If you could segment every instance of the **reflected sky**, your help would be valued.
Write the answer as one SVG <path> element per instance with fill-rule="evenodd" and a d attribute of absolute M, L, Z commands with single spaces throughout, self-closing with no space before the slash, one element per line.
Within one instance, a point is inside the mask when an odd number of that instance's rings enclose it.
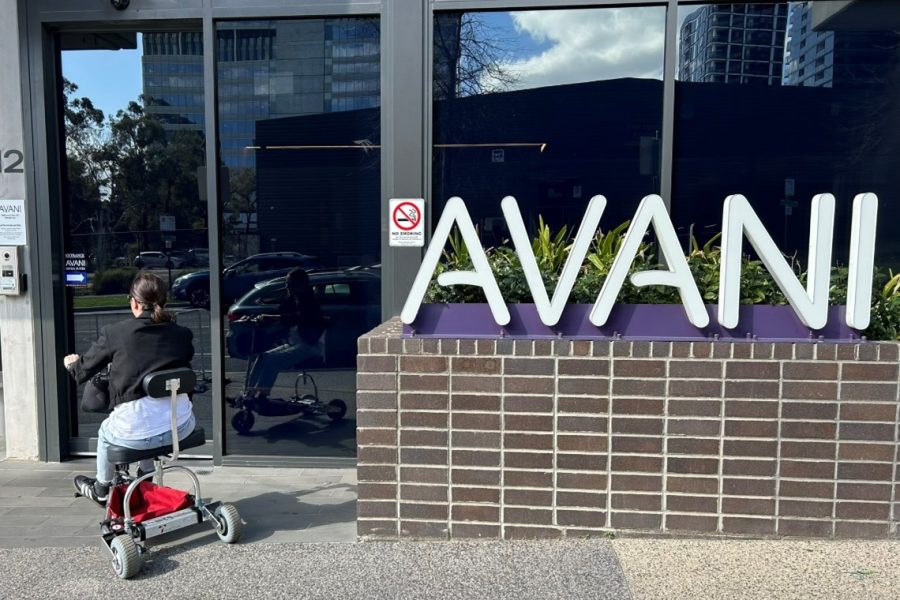
<path fill-rule="evenodd" d="M 77 97 L 89 97 L 96 107 L 103 111 L 107 116 L 114 116 L 117 111 L 125 108 L 129 101 L 136 100 L 142 92 L 142 74 L 141 61 L 143 36 L 139 33 L 137 37 L 137 50 L 77 50 L 61 52 L 63 76 L 78 85 Z"/>

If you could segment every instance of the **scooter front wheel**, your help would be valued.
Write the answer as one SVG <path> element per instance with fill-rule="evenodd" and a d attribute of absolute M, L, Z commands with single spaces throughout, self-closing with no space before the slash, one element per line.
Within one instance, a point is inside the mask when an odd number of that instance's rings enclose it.
<path fill-rule="evenodd" d="M 141 559 L 139 550 L 135 541 L 127 534 L 119 535 L 112 539 L 110 547 L 113 557 L 113 567 L 118 577 L 125 579 L 129 579 L 138 573 L 141 567 Z"/>
<path fill-rule="evenodd" d="M 249 410 L 245 409 L 236 413 L 232 418 L 231 423 L 233 428 L 240 434 L 244 434 L 250 431 L 254 425 L 255 419 L 253 413 Z"/>
<path fill-rule="evenodd" d="M 326 411 L 329 418 L 334 421 L 338 421 L 344 418 L 347 411 L 347 405 L 343 400 L 337 399 L 329 401 L 326 407 Z"/>

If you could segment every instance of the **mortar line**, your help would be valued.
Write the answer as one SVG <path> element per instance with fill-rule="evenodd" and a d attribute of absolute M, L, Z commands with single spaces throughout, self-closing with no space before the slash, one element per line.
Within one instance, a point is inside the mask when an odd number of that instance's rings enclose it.
<path fill-rule="evenodd" d="M 607 421 L 607 459 L 606 472 L 607 476 L 606 493 L 606 504 L 605 529 L 611 529 L 612 493 L 612 472 L 611 468 L 612 456 L 612 432 L 613 410 L 613 395 L 615 341 L 607 341 L 608 362 Z"/>
<path fill-rule="evenodd" d="M 722 400 L 718 437 L 718 443 L 719 457 L 717 475 L 717 484 L 718 488 L 717 499 L 717 532 L 722 532 L 724 528 L 723 501 L 724 487 L 724 455 L 725 433 L 725 391 L 726 363 L 724 360 L 719 363 L 720 377 L 720 393 Z"/>
<path fill-rule="evenodd" d="M 552 524 L 557 527 L 559 526 L 558 521 L 558 474 L 558 409 L 559 387 L 559 357 L 554 354 L 554 380 L 553 403 L 553 451 L 552 474 Z"/>
<path fill-rule="evenodd" d="M 835 425 L 834 442 L 835 440 L 832 498 L 831 531 L 831 537 L 834 538 L 836 534 L 837 520 L 836 514 L 839 471 L 840 441 L 840 418 L 843 401 L 843 361 L 838 363 L 837 384 L 837 402 L 835 420 Z"/>
<path fill-rule="evenodd" d="M 778 385 L 777 425 L 776 432 L 776 462 L 774 500 L 774 506 L 775 534 L 779 533 L 780 529 L 780 525 L 781 471 L 782 462 L 781 458 L 783 438 L 782 432 L 783 424 L 783 409 L 784 371 L 785 361 L 779 360 L 778 365 L 779 374 Z M 774 358 L 774 344 L 773 346 L 773 360 Z"/>
<path fill-rule="evenodd" d="M 506 520 L 505 515 L 506 507 L 505 484 L 505 405 L 506 395 L 505 391 L 506 373 L 506 356 L 500 357 L 497 353 L 497 345 L 494 341 L 494 356 L 500 359 L 500 380 L 501 386 L 499 402 L 500 456 L 500 490 L 499 488 L 500 499 L 499 514 L 500 536 L 501 541 L 506 539 Z M 513 344 L 513 353 L 516 347 Z"/>
<path fill-rule="evenodd" d="M 662 440 L 661 497 L 661 529 L 665 532 L 668 528 L 667 490 L 668 470 L 668 462 L 669 422 L 668 413 L 670 393 L 671 373 L 671 365 L 672 343 L 668 342 L 669 349 L 668 356 L 664 361 L 665 384 L 664 393 L 663 431 Z M 651 357 L 653 356 L 656 342 L 651 345 Z"/>
<path fill-rule="evenodd" d="M 893 469 L 891 475 L 891 522 L 889 526 L 889 532 L 896 535 L 897 527 L 897 522 L 900 517 L 897 513 L 897 500 L 896 490 L 898 486 L 897 475 L 899 462 L 898 459 L 898 448 L 900 448 L 900 370 L 895 363 L 895 369 L 898 369 L 896 381 L 897 392 L 895 396 L 896 408 L 894 425 L 895 429 Z M 879 345 L 879 364 L 881 364 L 881 351 L 884 345 Z"/>
<path fill-rule="evenodd" d="M 452 518 L 453 500 L 452 467 L 453 469 L 453 446 L 452 442 L 453 428 L 453 420 L 454 412 L 452 403 L 453 395 L 453 387 L 452 383 L 453 379 L 452 357 L 447 355 L 447 372 L 448 400 L 447 409 L 448 413 L 447 428 L 447 511 L 447 534 L 449 539 L 453 539 L 453 522 Z"/>

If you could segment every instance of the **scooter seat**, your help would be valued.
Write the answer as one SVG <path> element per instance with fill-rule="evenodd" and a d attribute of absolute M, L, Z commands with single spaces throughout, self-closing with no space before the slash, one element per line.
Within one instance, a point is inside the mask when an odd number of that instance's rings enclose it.
<path fill-rule="evenodd" d="M 141 450 L 114 445 L 108 446 L 108 460 L 115 464 L 125 464 L 158 457 L 164 455 L 171 454 L 173 451 L 172 443 L 165 446 Z M 180 441 L 178 449 L 183 450 L 203 445 L 205 442 L 205 434 L 203 428 L 197 427 L 194 431 L 185 438 Z"/>

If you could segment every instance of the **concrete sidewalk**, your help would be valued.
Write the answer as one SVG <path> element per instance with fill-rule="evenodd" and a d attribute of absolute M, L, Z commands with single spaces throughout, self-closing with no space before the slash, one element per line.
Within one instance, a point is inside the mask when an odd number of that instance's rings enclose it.
<path fill-rule="evenodd" d="M 208 525 L 152 540 L 141 574 L 132 581 L 117 580 L 97 534 L 101 509 L 86 499 L 73 497 L 71 479 L 76 473 L 90 473 L 93 461 L 88 459 L 58 464 L 0 461 L 0 598 L 177 598 L 432 598 L 589 599 L 598 598 L 842 598 L 900 598 L 900 542 L 643 538 L 589 539 L 530 542 L 355 542 L 356 483 L 355 470 L 214 468 L 208 462 L 190 462 L 200 477 L 203 496 L 236 504 L 246 524 L 244 542 L 231 547 L 221 543 Z"/>

